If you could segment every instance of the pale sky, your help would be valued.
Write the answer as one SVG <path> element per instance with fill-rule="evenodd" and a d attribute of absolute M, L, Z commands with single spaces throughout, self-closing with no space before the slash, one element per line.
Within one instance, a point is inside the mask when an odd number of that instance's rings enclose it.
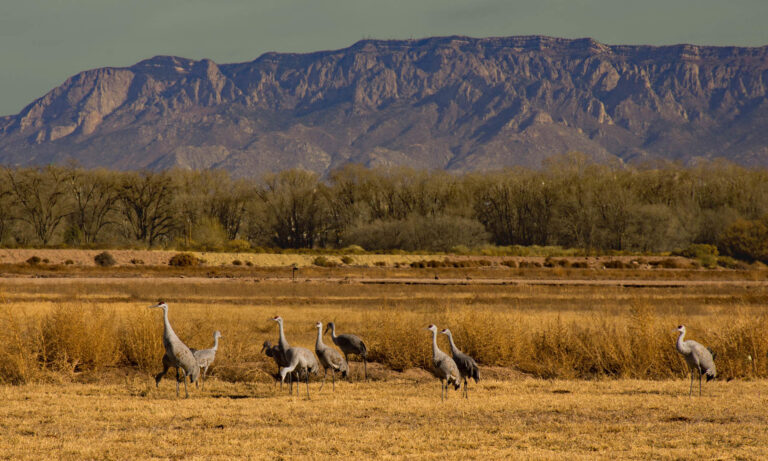
<path fill-rule="evenodd" d="M 646 44 L 659 45 L 683 43 L 716 45 L 762 46 L 768 44 L 768 0 L 404 0 L 0 0 L 0 115 L 14 114 L 74 74 L 87 69 L 108 66 L 127 66 L 156 55 L 174 55 L 195 59 L 208 58 L 220 63 L 249 61 L 268 51 L 289 52 L 306 52 L 346 47 L 363 38 L 402 39 L 452 35 L 480 37 L 536 34 L 572 38 L 591 37 L 606 44 Z"/>

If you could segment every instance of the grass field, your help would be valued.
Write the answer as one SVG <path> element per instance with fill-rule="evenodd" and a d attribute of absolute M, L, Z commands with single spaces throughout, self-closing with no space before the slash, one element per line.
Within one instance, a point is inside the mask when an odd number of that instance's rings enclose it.
<path fill-rule="evenodd" d="M 177 400 L 170 384 L 154 391 L 145 380 L 128 380 L 122 385 L 31 385 L 20 387 L 0 387 L 0 441 L 3 457 L 11 459 L 125 459 L 129 458 L 218 459 L 241 457 L 253 459 L 361 459 L 377 457 L 396 459 L 504 459 L 523 458 L 614 459 L 618 458 L 709 459 L 764 459 L 768 454 L 768 397 L 765 393 L 766 381 L 717 382 L 707 387 L 705 398 L 688 398 L 684 381 L 569 381 L 528 379 L 509 381 L 480 381 L 466 402 L 454 393 L 442 404 L 437 383 L 396 380 L 385 382 L 340 384 L 333 395 L 328 387 L 316 394 L 311 401 L 279 393 L 271 384 L 231 384 L 213 380 L 205 391 L 192 392 L 192 398 Z"/>
<path fill-rule="evenodd" d="M 5 401 L 0 411 L 0 456 L 11 458 L 190 458 L 217 457 L 285 458 L 372 457 L 445 459 L 530 457 L 535 458 L 764 458 L 768 453 L 767 336 L 768 290 L 760 273 L 747 277 L 713 279 L 701 272 L 708 285 L 530 285 L 365 283 L 338 277 L 335 271 L 318 269 L 311 279 L 229 278 L 33 278 L 0 279 L 0 381 L 0 397 Z M 290 343 L 314 349 L 314 321 L 336 321 L 338 330 L 358 333 L 368 342 L 372 359 L 369 383 L 338 383 L 335 395 L 327 385 L 320 394 L 318 381 L 311 382 L 312 400 L 280 393 L 271 382 L 274 364 L 258 352 L 264 339 L 277 340 L 273 315 L 283 315 Z M 216 364 L 205 390 L 190 389 L 191 399 L 176 399 L 173 379 L 165 379 L 157 390 L 151 376 L 160 369 L 162 323 L 160 313 L 145 308 L 160 297 L 168 301 L 173 328 L 189 346 L 209 348 L 215 328 L 223 332 Z M 428 322 L 453 329 L 458 345 L 478 359 L 483 380 L 471 389 L 469 402 L 452 392 L 448 402 L 440 403 L 438 382 L 425 371 L 430 358 Z M 703 398 L 689 398 L 685 365 L 673 347 L 679 323 L 687 324 L 690 336 L 717 350 L 719 379 L 705 385 Z M 571 278 L 558 268 L 528 272 L 528 280 L 543 277 L 564 283 Z M 648 280 L 665 281 L 664 272 L 644 271 Z M 423 272 L 408 269 L 400 277 L 423 278 Z M 355 362 L 351 373 L 357 378 L 361 365 Z M 684 280 L 696 281 L 695 272 Z"/>

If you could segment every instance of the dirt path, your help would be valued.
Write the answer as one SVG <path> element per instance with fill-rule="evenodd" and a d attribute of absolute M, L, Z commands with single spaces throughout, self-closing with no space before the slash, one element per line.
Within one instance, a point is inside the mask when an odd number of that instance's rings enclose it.
<path fill-rule="evenodd" d="M 594 280 L 574 279 L 481 278 L 464 279 L 458 278 L 377 278 L 355 277 L 299 277 L 294 281 L 289 277 L 241 277 L 235 278 L 178 276 L 174 277 L 70 277 L 2 276 L 0 280 L 0 284 L 12 285 L 17 284 L 85 283 L 104 282 L 118 283 L 135 281 L 139 279 L 151 280 L 158 283 L 171 282 L 208 283 L 257 283 L 261 282 L 284 283 L 330 283 L 353 284 L 412 285 L 435 285 L 439 286 L 476 285 L 497 286 L 501 285 L 520 286 L 617 286 L 642 288 L 647 287 L 669 288 L 699 286 L 705 287 L 720 286 L 756 287 L 768 287 L 768 280 L 716 280 L 632 279 L 598 279 Z"/>

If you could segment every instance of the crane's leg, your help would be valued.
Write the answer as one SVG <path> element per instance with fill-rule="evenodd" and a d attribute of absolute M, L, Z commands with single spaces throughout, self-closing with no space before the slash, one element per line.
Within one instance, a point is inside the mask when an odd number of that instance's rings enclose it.
<path fill-rule="evenodd" d="M 463 391 L 465 399 L 468 399 L 468 382 L 466 376 L 464 379 L 464 387 Z"/>
<path fill-rule="evenodd" d="M 344 354 L 345 361 L 349 364 L 348 355 L 349 354 L 345 353 Z M 347 378 L 350 383 L 352 381 L 351 377 L 351 373 L 348 373 L 348 374 Z"/>
<path fill-rule="evenodd" d="M 306 383 L 307 399 L 310 400 L 309 387 L 309 370 L 307 370 L 306 373 Z M 298 394 L 298 383 L 297 385 L 297 396 Z"/>
<path fill-rule="evenodd" d="M 699 395 L 701 398 L 702 392 L 702 374 L 699 374 Z"/>
<path fill-rule="evenodd" d="M 319 389 L 319 391 L 321 391 L 323 387 L 326 380 L 327 372 L 327 368 L 324 368 L 324 374 L 322 383 Z"/>
<path fill-rule="evenodd" d="M 691 379 L 690 384 L 689 397 L 692 396 L 693 383 L 694 379 L 694 372 L 695 371 L 691 370 Z"/>
<path fill-rule="evenodd" d="M 186 374 L 185 370 L 182 369 L 181 371 L 182 375 L 182 379 L 184 383 L 185 393 L 185 398 L 188 398 L 189 396 L 187 387 Z M 177 384 L 178 386 L 178 381 Z"/>
<path fill-rule="evenodd" d="M 180 376 L 179 367 L 176 367 L 176 385 L 177 397 L 179 397 L 179 386 Z"/>
<path fill-rule="evenodd" d="M 332 389 L 335 393 L 335 369 L 332 369 Z"/>
<path fill-rule="evenodd" d="M 204 389 L 204 384 L 208 368 L 208 366 L 207 365 L 204 369 L 202 374 L 201 375 L 201 381 L 202 379 L 201 385 L 201 389 L 205 390 Z"/>
<path fill-rule="evenodd" d="M 367 380 L 367 360 L 364 356 L 363 358 L 364 366 L 364 378 L 366 382 Z"/>

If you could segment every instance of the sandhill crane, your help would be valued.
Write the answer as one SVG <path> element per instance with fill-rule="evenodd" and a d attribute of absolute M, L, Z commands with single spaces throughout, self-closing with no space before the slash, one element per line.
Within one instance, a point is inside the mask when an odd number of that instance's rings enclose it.
<path fill-rule="evenodd" d="M 333 390 L 335 391 L 335 374 L 337 371 L 341 373 L 342 377 L 346 377 L 348 370 L 348 364 L 338 351 L 324 344 L 322 338 L 322 323 L 317 321 L 316 326 L 318 331 L 315 351 L 320 363 L 324 369 L 323 382 L 321 385 L 320 391 L 324 385 L 329 367 L 332 371 Z"/>
<path fill-rule="evenodd" d="M 289 363 L 285 361 L 285 357 L 280 348 L 279 345 L 272 345 L 270 341 L 266 340 L 263 344 L 263 346 L 260 352 L 262 352 L 269 357 L 273 359 L 278 369 L 278 373 L 274 375 L 276 385 L 279 381 L 282 390 L 282 383 L 279 378 L 279 369 L 284 367 L 288 367 Z M 294 374 L 290 374 L 289 377 L 289 384 L 292 385 Z"/>
<path fill-rule="evenodd" d="M 702 379 L 702 375 L 707 375 L 706 381 L 716 378 L 717 373 L 714 361 L 714 357 L 711 351 L 696 341 L 690 340 L 683 340 L 686 333 L 686 326 L 680 325 L 677 329 L 679 335 L 676 344 L 677 351 L 682 354 L 689 367 L 691 374 L 691 381 L 690 385 L 689 396 L 692 395 L 694 376 L 698 374 L 700 391 L 701 397 Z"/>
<path fill-rule="evenodd" d="M 159 301 L 158 303 L 148 308 L 161 308 L 163 311 L 164 327 L 163 342 L 165 349 L 165 354 L 163 358 L 163 362 L 164 370 L 155 377 L 157 387 L 159 387 L 159 382 L 166 373 L 170 367 L 175 367 L 177 374 L 177 381 L 176 390 L 179 397 L 179 382 L 183 381 L 184 383 L 186 397 L 189 397 L 186 381 L 186 376 L 190 377 L 191 382 L 196 382 L 200 374 L 200 369 L 196 359 L 191 351 L 178 337 L 172 328 L 168 318 L 168 306 L 164 301 Z"/>
<path fill-rule="evenodd" d="M 218 330 L 213 333 L 214 341 L 214 345 L 211 349 L 197 350 L 190 348 L 202 371 L 201 380 L 201 386 L 204 390 L 204 383 L 208 368 L 214 362 L 219 340 L 222 336 Z"/>
<path fill-rule="evenodd" d="M 433 362 L 434 367 L 432 371 L 433 375 L 439 379 L 441 384 L 441 401 L 447 397 L 448 387 L 452 382 L 457 391 L 460 387 L 460 373 L 456 364 L 453 359 L 440 350 L 437 344 L 437 327 L 431 323 L 426 329 L 432 331 L 432 340 Z"/>
<path fill-rule="evenodd" d="M 326 329 L 326 333 L 330 329 L 333 343 L 342 350 L 346 362 L 349 363 L 348 355 L 351 354 L 357 355 L 362 358 L 364 365 L 364 379 L 367 380 L 367 348 L 364 342 L 357 335 L 348 334 L 336 335 L 334 322 L 328 322 Z"/>
<path fill-rule="evenodd" d="M 285 338 L 284 332 L 283 321 L 282 317 L 276 316 L 272 320 L 278 323 L 279 329 L 279 348 L 282 353 L 284 358 L 288 365 L 280 369 L 279 372 L 282 384 L 287 374 L 296 372 L 299 376 L 304 373 L 306 380 L 307 397 L 310 398 L 308 385 L 309 381 L 309 374 L 313 373 L 317 374 L 319 370 L 319 365 L 313 353 L 306 348 L 290 346 Z M 297 396 L 299 391 L 299 384 L 300 380 L 297 380 Z M 292 393 L 292 383 L 290 392 Z"/>
<path fill-rule="evenodd" d="M 465 398 L 468 398 L 468 379 L 470 378 L 474 379 L 476 383 L 479 381 L 479 367 L 473 358 L 459 350 L 455 345 L 450 329 L 443 329 L 440 333 L 447 335 L 450 343 L 452 357 L 458 368 L 464 384 L 464 388 L 463 391 Z"/>

